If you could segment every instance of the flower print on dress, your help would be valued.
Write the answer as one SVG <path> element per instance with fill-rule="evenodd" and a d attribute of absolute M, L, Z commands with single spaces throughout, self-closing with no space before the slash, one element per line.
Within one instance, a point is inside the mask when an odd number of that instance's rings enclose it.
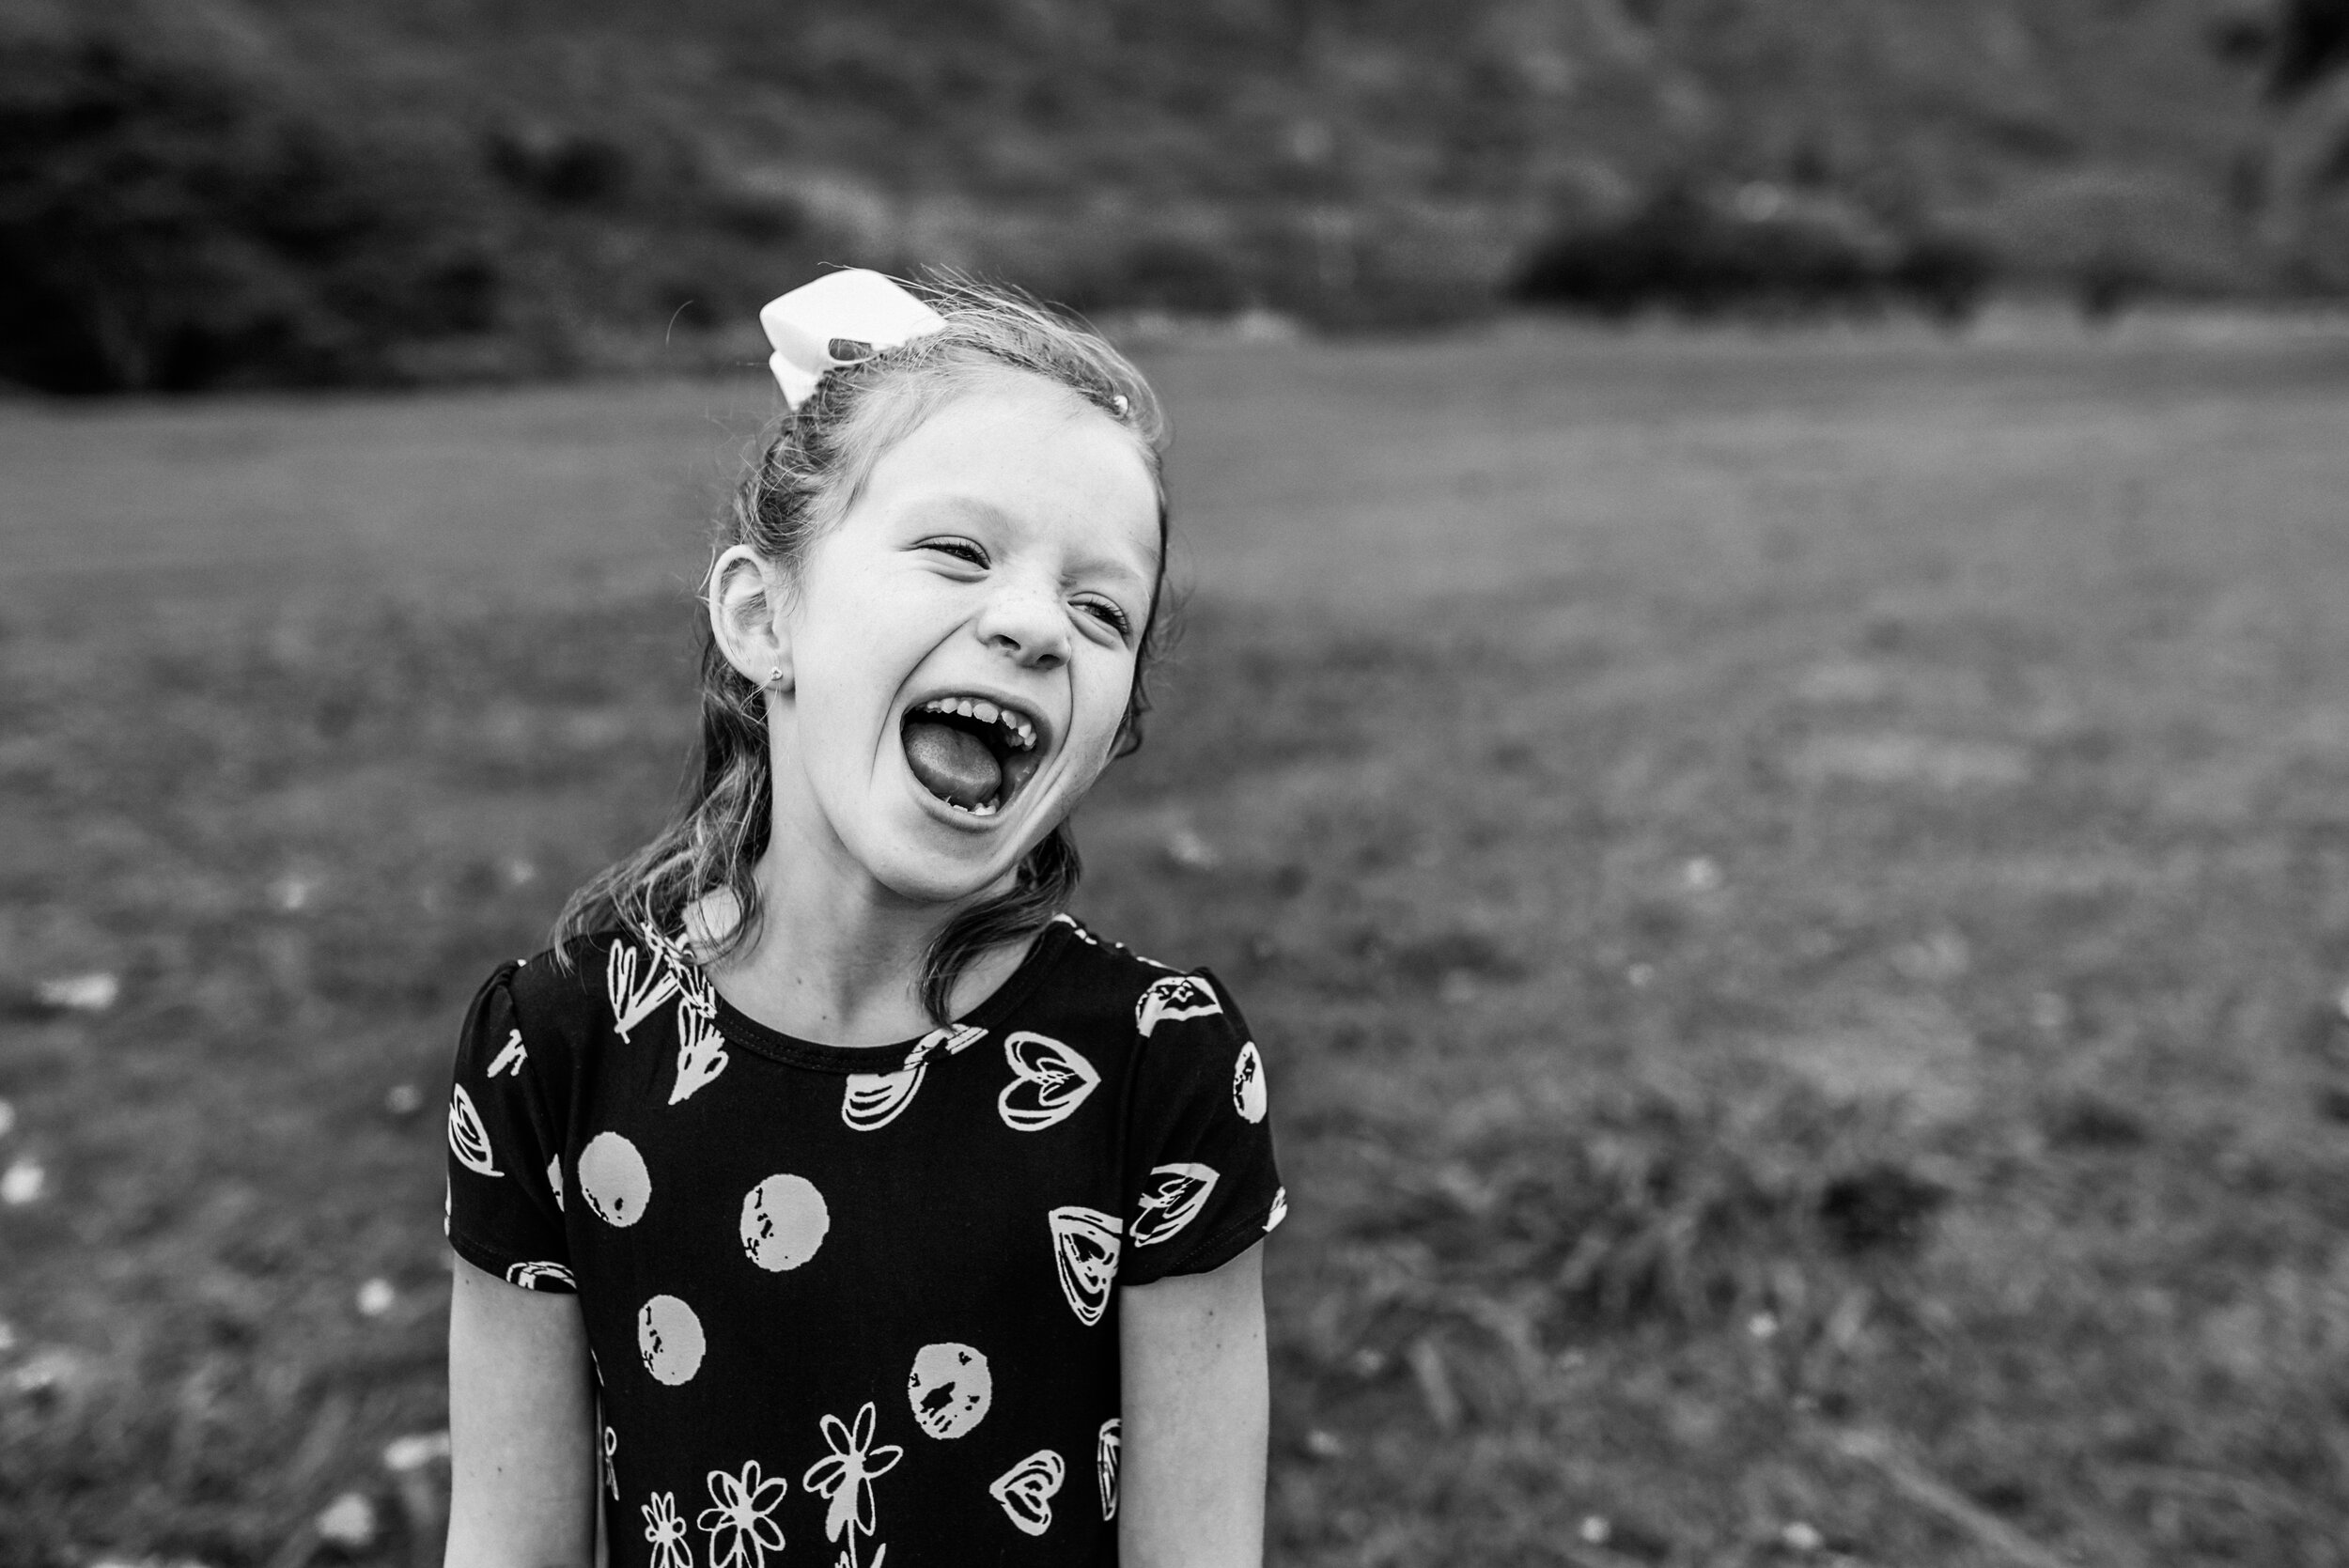
<path fill-rule="evenodd" d="M 499 1177 L 504 1174 L 495 1165 L 486 1131 L 472 1099 L 460 1084 L 453 1088 L 448 1118 L 448 1142 L 454 1157 L 469 1169 L 485 1176 Z"/>
<path fill-rule="evenodd" d="M 680 984 L 670 967 L 644 959 L 630 941 L 614 941 L 607 959 L 607 995 L 613 1011 L 614 1030 L 624 1041 L 630 1039 L 630 1032 L 677 991 Z"/>
<path fill-rule="evenodd" d="M 687 1542 L 687 1527 L 678 1514 L 674 1493 L 654 1493 L 640 1510 L 646 1521 L 645 1538 L 651 1545 L 650 1562 L 653 1568 L 692 1568 L 691 1551 Z"/>
<path fill-rule="evenodd" d="M 1139 1214 L 1129 1234 L 1136 1247 L 1154 1245 L 1171 1237 L 1195 1218 L 1219 1180 L 1218 1172 L 1204 1164 L 1180 1162 L 1154 1167 L 1139 1200 Z"/>
<path fill-rule="evenodd" d="M 846 1534 L 848 1545 L 839 1560 L 842 1568 L 860 1568 L 857 1553 L 858 1536 L 871 1537 L 878 1526 L 872 1481 L 892 1469 L 904 1455 L 898 1445 L 872 1446 L 877 1428 L 877 1405 L 869 1400 L 861 1407 L 852 1427 L 828 1413 L 819 1425 L 832 1452 L 810 1467 L 801 1479 L 804 1489 L 830 1499 L 825 1527 L 827 1540 L 839 1541 Z M 886 1549 L 884 1545 L 863 1568 L 879 1568 Z"/>
<path fill-rule="evenodd" d="M 679 1041 L 676 1079 L 667 1103 L 677 1105 L 715 1080 L 731 1060 L 723 1048 L 723 1037 L 712 1016 L 700 1011 L 690 999 L 680 1001 L 676 1016 Z"/>
<path fill-rule="evenodd" d="M 1066 1477 L 1066 1464 L 1056 1452 L 1047 1449 L 1029 1455 L 990 1484 L 988 1489 L 1015 1527 L 1029 1536 L 1042 1536 L 1051 1524 L 1050 1498 L 1060 1491 Z"/>
<path fill-rule="evenodd" d="M 1265 1233 L 1269 1234 L 1287 1218 L 1288 1206 L 1284 1186 L 1277 1188 L 1264 1226 Z"/>
<path fill-rule="evenodd" d="M 617 1502 L 620 1497 L 616 1472 L 616 1457 L 617 1438 L 615 1430 L 607 1422 L 601 1426 L 602 1441 L 601 1471 L 604 1483 L 613 1499 Z M 682 1537 L 682 1525 L 678 1531 Z"/>
<path fill-rule="evenodd" d="M 708 1534 L 711 1568 L 763 1568 L 767 1551 L 782 1552 L 786 1545 L 783 1531 L 772 1516 L 788 1489 L 785 1478 L 763 1479 L 759 1463 L 750 1460 L 737 1476 L 714 1469 L 707 1474 L 707 1484 L 714 1505 L 700 1512 L 696 1525 Z"/>
<path fill-rule="evenodd" d="M 1017 1131 L 1031 1132 L 1050 1127 L 1070 1116 L 1100 1083 L 1100 1074 L 1083 1056 L 1061 1042 L 1034 1032 L 1018 1032 L 1005 1038 L 1005 1055 L 1014 1076 L 999 1095 L 999 1112 L 1005 1125 Z"/>
<path fill-rule="evenodd" d="M 1151 1037 L 1158 1024 L 1221 1014 L 1222 1010 L 1213 988 L 1205 980 L 1197 976 L 1174 974 L 1152 982 L 1144 990 L 1136 1004 L 1136 1027 L 1142 1037 Z"/>
<path fill-rule="evenodd" d="M 561 1172 L 561 1158 L 560 1154 L 551 1157 L 547 1171 L 547 1177 L 558 1212 L 562 1212 L 565 1204 L 564 1186 Z"/>
<path fill-rule="evenodd" d="M 842 1122 L 855 1131 L 873 1131 L 892 1122 L 911 1102 L 924 1079 L 930 1058 L 936 1053 L 957 1054 L 988 1033 L 983 1026 L 963 1025 L 936 1029 L 917 1042 L 898 1069 L 885 1074 L 854 1074 L 848 1076 L 841 1110 Z"/>
<path fill-rule="evenodd" d="M 488 1067 L 486 1077 L 493 1079 L 508 1071 L 519 1079 L 527 1057 L 527 1051 L 519 1028 L 510 1032 L 508 1040 Z"/>
<path fill-rule="evenodd" d="M 1048 1219 L 1054 1248 L 1055 1265 L 1065 1297 L 1081 1322 L 1089 1327 L 1099 1323 L 1105 1312 L 1114 1282 L 1121 1248 L 1122 1221 L 1115 1217 L 1077 1204 L 1051 1209 Z"/>

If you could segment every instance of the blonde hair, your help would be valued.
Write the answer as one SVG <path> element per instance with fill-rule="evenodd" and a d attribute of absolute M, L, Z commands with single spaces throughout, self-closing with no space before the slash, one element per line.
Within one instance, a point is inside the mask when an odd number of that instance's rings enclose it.
<path fill-rule="evenodd" d="M 792 583 L 808 551 L 852 506 L 879 459 L 942 404 L 1006 373 L 1037 376 L 1098 409 L 1132 433 L 1158 495 L 1159 560 L 1114 756 L 1128 755 L 1140 744 L 1149 669 L 1163 642 L 1168 512 L 1161 463 L 1168 432 L 1161 408 L 1139 370 L 1096 333 L 1012 290 L 949 277 L 913 287 L 944 319 L 941 330 L 826 374 L 806 400 L 764 441 L 715 531 L 711 561 L 734 545 L 747 545 Z M 686 802 L 654 840 L 594 877 L 570 896 L 554 925 L 555 945 L 618 924 L 644 938 L 668 937 L 705 894 L 730 894 L 739 917 L 703 952 L 721 958 L 755 936 L 761 910 L 754 868 L 770 843 L 772 785 L 763 690 L 723 657 L 706 619 L 700 662 L 700 763 Z M 926 954 L 918 991 L 925 1007 L 941 1025 L 950 1020 L 953 987 L 969 964 L 988 950 L 1040 928 L 1066 907 L 1082 869 L 1065 822 L 1023 857 L 1013 890 L 961 911 L 943 928 Z"/>

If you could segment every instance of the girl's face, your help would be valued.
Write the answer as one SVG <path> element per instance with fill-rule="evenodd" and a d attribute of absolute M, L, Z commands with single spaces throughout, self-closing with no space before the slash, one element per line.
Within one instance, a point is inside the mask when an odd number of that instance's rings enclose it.
<path fill-rule="evenodd" d="M 786 694 L 771 701 L 780 851 L 830 855 L 909 900 L 949 903 L 994 890 L 1089 788 L 1110 758 L 1128 699 L 1158 568 L 1158 495 L 1134 438 L 1106 415 L 1044 380 L 1009 372 L 941 406 L 879 458 L 858 501 L 810 549 L 776 619 L 787 656 Z"/>

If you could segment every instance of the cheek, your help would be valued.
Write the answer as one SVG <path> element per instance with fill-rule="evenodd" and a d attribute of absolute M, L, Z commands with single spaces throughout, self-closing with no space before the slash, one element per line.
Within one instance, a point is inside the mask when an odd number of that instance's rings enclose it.
<path fill-rule="evenodd" d="M 1089 749 L 1096 753 L 1096 768 L 1106 765 L 1131 700 L 1135 663 L 1131 658 L 1102 660 L 1076 692 Z"/>

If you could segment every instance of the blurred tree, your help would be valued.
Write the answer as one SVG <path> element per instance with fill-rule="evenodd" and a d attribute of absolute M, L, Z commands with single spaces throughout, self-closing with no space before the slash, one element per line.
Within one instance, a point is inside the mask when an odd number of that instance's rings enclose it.
<path fill-rule="evenodd" d="M 257 85 L 188 64 L 147 58 L 115 37 L 12 39 L 0 52 L 0 377 L 64 394 L 189 389 L 236 383 L 386 380 L 400 342 L 489 328 L 496 311 L 497 274 L 481 245 L 466 238 L 436 171 L 381 141 L 363 151 L 323 120 L 272 100 Z"/>
<path fill-rule="evenodd" d="M 2268 133 L 2259 194 L 2262 200 L 2261 241 L 2272 256 L 2289 265 L 2303 262 L 2313 210 L 2333 185 L 2349 178 L 2349 0 L 2280 0 L 2273 8 L 2237 13 L 2219 23 L 2215 38 L 2222 54 L 2261 65 L 2275 115 Z"/>

